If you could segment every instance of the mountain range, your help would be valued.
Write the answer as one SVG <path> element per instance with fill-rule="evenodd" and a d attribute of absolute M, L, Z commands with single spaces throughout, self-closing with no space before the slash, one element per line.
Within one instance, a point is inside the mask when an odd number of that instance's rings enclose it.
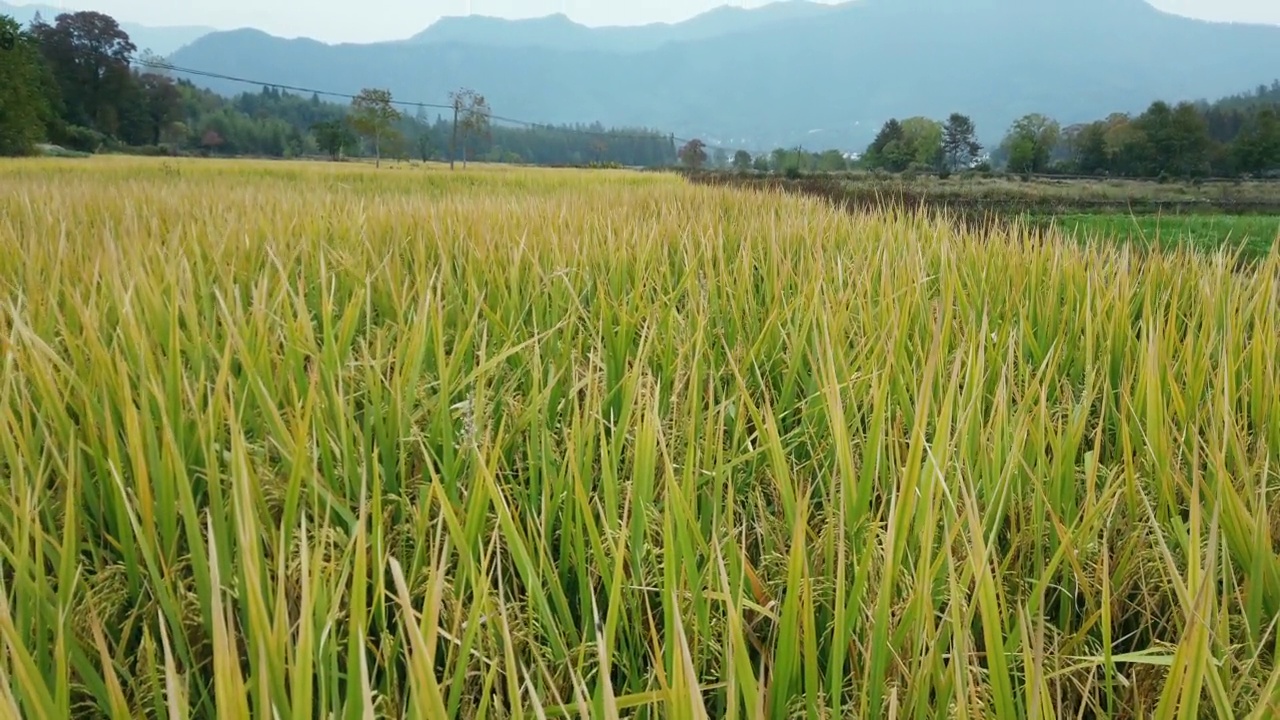
<path fill-rule="evenodd" d="M 140 51 L 147 50 L 159 55 L 167 55 L 205 35 L 216 31 L 216 28 L 200 26 L 151 26 L 116 18 L 120 25 Z M 0 15 L 12 16 L 21 26 L 27 26 L 37 14 L 51 25 L 59 13 L 75 11 L 46 5 L 25 5 L 15 6 L 0 2 Z"/>
<path fill-rule="evenodd" d="M 1280 75 L 1280 26 L 1199 21 L 1163 12 L 1140 0 L 855 0 L 837 5 L 787 0 L 755 9 L 721 8 L 680 23 L 619 27 L 585 27 L 562 15 L 515 21 L 476 16 L 445 18 L 407 39 L 363 44 L 280 38 L 252 29 L 204 32 L 169 54 L 152 45 L 179 67 L 281 85 L 353 94 L 366 87 L 388 88 L 398 100 L 443 104 L 452 90 L 467 86 L 485 95 L 497 115 L 544 123 L 600 122 L 606 125 L 656 128 L 725 147 L 764 151 L 778 146 L 863 150 L 886 119 L 921 115 L 944 120 L 952 111 L 971 115 L 985 144 L 997 144 L 1014 119 L 1031 112 L 1045 113 L 1065 124 L 1095 120 L 1114 112 L 1139 112 L 1157 98 L 1169 101 L 1211 99 L 1266 84 Z M 253 84 L 189 74 L 192 81 L 227 95 L 253 89 Z"/>
<path fill-rule="evenodd" d="M 451 43 L 577 51 L 634 52 L 655 50 L 670 42 L 705 40 L 729 34 L 765 29 L 775 23 L 801 19 L 816 19 L 832 13 L 840 6 L 800 0 L 784 0 L 752 9 L 723 6 L 678 23 L 654 23 L 636 26 L 589 27 L 575 22 L 562 13 L 533 19 L 515 20 L 478 16 L 444 17 L 407 41 L 413 44 L 434 44 Z"/>
<path fill-rule="evenodd" d="M 652 127 L 726 146 L 768 149 L 779 146 L 862 149 L 887 118 L 920 115 L 941 119 L 956 111 L 972 116 L 985 142 L 997 142 L 1014 119 L 1030 112 L 1046 113 L 1065 124 L 1098 119 L 1116 111 L 1140 111 L 1152 101 L 1211 98 L 1251 88 L 1280 76 L 1280 27 L 1206 22 L 1165 13 L 1140 0 L 859 0 L 836 6 L 790 0 L 754 10 L 721 9 L 679 24 L 588 29 L 559 16 L 517 22 L 471 17 L 446 20 L 405 41 L 330 45 L 306 39 L 282 39 L 252 30 L 212 33 L 177 51 L 170 59 L 179 66 L 282 84 L 351 93 L 367 86 L 386 87 L 403 100 L 442 103 L 450 90 L 465 86 L 485 94 L 496 114 L 539 122 L 599 121 L 607 125 Z M 194 77 L 218 91 L 243 91 L 244 84 Z"/>

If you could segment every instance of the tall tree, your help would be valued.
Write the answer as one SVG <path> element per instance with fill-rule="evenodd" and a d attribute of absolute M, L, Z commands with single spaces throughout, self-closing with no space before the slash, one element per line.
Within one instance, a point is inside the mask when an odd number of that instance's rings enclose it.
<path fill-rule="evenodd" d="M 1121 176 L 1139 176 L 1147 173 L 1145 166 L 1150 152 L 1147 136 L 1134 120 L 1124 113 L 1113 113 L 1104 121 L 1105 131 L 1106 152 L 1112 173 Z"/>
<path fill-rule="evenodd" d="M 739 150 L 735 152 L 732 164 L 734 169 L 738 171 L 743 171 L 750 170 L 752 166 L 752 157 L 746 150 Z"/>
<path fill-rule="evenodd" d="M 429 130 L 425 128 L 421 128 L 417 133 L 414 140 L 414 147 L 421 161 L 425 163 L 431 159 L 434 149 L 432 138 Z"/>
<path fill-rule="evenodd" d="M 679 151 L 679 159 L 689 168 L 695 170 L 701 169 L 708 160 L 705 143 L 701 140 L 695 138 L 686 143 Z"/>
<path fill-rule="evenodd" d="M 780 172 L 786 169 L 790 165 L 794 165 L 798 170 L 799 164 L 793 158 L 793 153 L 784 148 L 775 148 L 771 154 L 771 168 L 776 172 Z"/>
<path fill-rule="evenodd" d="M 391 91 L 385 89 L 365 88 L 352 100 L 351 115 L 351 123 L 357 132 L 372 140 L 375 153 L 375 166 L 380 167 L 382 143 L 391 131 L 394 123 L 401 118 L 401 113 L 393 107 Z"/>
<path fill-rule="evenodd" d="M 463 167 L 467 167 L 469 141 L 475 138 L 487 135 L 489 131 L 491 112 L 487 101 L 484 96 L 469 88 L 462 88 L 449 94 L 454 115 L 453 138 L 450 157 L 450 167 L 454 169 L 454 162 L 460 139 L 463 156 Z"/>
<path fill-rule="evenodd" d="M 599 163 L 603 163 L 606 155 L 609 151 L 609 145 L 603 139 L 597 138 L 593 138 L 589 143 L 589 147 L 594 162 Z"/>
<path fill-rule="evenodd" d="M 1107 126 L 1105 122 L 1094 122 L 1083 126 L 1073 137 L 1071 144 L 1072 163 L 1076 172 L 1090 175 L 1107 173 L 1110 168 L 1110 157 L 1107 144 Z"/>
<path fill-rule="evenodd" d="M 943 145 L 944 129 L 943 124 L 926 117 L 912 117 L 902 122 L 904 144 L 911 157 L 911 162 L 931 168 L 938 168 L 943 158 Z"/>
<path fill-rule="evenodd" d="M 1213 144 L 1209 131 L 1207 121 L 1196 106 L 1188 102 L 1184 102 L 1175 107 L 1172 123 L 1173 143 L 1177 159 L 1172 165 L 1177 174 L 1183 177 L 1205 176 L 1210 172 L 1210 161 Z"/>
<path fill-rule="evenodd" d="M 717 148 L 713 149 L 712 158 L 712 164 L 717 169 L 725 169 L 729 163 L 729 158 L 727 152 L 722 148 Z"/>
<path fill-rule="evenodd" d="M 1211 144 L 1208 123 L 1195 106 L 1189 103 L 1181 103 L 1174 108 L 1163 102 L 1157 102 L 1152 104 L 1146 112 L 1135 121 L 1135 128 L 1145 135 L 1146 153 L 1143 164 L 1145 173 L 1156 176 L 1165 175 L 1185 177 L 1207 173 Z"/>
<path fill-rule="evenodd" d="M 844 155 L 839 150 L 831 149 L 820 154 L 817 158 L 815 163 L 817 168 L 820 172 L 842 172 L 848 169 L 848 163 Z"/>
<path fill-rule="evenodd" d="M 172 124 L 182 120 L 181 95 L 176 84 L 169 78 L 158 73 L 148 72 L 136 76 L 142 102 L 139 109 L 143 112 L 142 119 L 143 126 L 139 128 L 142 141 L 153 145 L 161 143 Z"/>
<path fill-rule="evenodd" d="M 226 143 L 221 133 L 214 129 L 206 129 L 203 133 L 200 139 L 200 146 L 207 152 L 211 154 L 216 153 L 218 149 Z"/>
<path fill-rule="evenodd" d="M 891 119 L 886 121 L 869 147 L 868 146 L 867 155 L 882 153 L 891 142 L 902 140 L 904 134 L 901 123 L 896 119 Z"/>
<path fill-rule="evenodd" d="M 1231 148 L 1238 170 L 1249 174 L 1268 174 L 1280 171 L 1280 113 L 1273 107 L 1261 108 L 1247 125 Z"/>
<path fill-rule="evenodd" d="M 120 117 L 130 93 L 133 78 L 129 63 L 137 49 L 127 34 L 111 16 L 92 11 L 58 14 L 53 25 L 33 23 L 31 29 L 59 87 L 64 107 L 64 119 L 71 124 L 88 127 L 109 135 L 117 135 L 120 130 Z"/>
<path fill-rule="evenodd" d="M 43 139 L 44 131 L 52 110 L 47 94 L 48 87 L 45 81 L 45 70 L 40 56 L 31 39 L 10 16 L 0 16 L 0 155 L 21 155 L 30 153 L 36 143 Z"/>
<path fill-rule="evenodd" d="M 948 168 L 953 170 L 967 166 L 980 155 L 982 148 L 981 144 L 977 141 L 976 128 L 974 123 L 970 117 L 959 113 L 952 113 L 949 118 L 944 128 L 942 145 Z"/>
<path fill-rule="evenodd" d="M 882 127 L 865 153 L 865 164 L 872 169 L 885 169 L 895 173 L 905 169 L 911 162 L 911 149 L 905 145 L 906 136 L 902 123 L 896 119 L 890 119 Z"/>
<path fill-rule="evenodd" d="M 1022 173 L 1037 173 L 1047 171 L 1052 153 L 1059 141 L 1061 132 L 1060 124 L 1043 114 L 1033 113 L 1018 119 L 1012 126 L 1002 146 L 1008 158 L 1007 163 L 1010 171 Z"/>
<path fill-rule="evenodd" d="M 355 137 L 345 121 L 339 119 L 318 122 L 311 127 L 318 148 L 328 154 L 333 161 L 338 161 L 342 156 L 345 150 L 355 144 Z"/>

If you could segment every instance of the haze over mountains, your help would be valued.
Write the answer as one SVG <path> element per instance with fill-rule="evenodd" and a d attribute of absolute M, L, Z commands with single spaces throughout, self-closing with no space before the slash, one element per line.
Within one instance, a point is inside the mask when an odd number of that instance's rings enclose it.
<path fill-rule="evenodd" d="M 839 11 L 838 5 L 792 0 L 784 0 L 750 10 L 732 6 L 723 6 L 679 23 L 652 23 L 643 25 L 590 27 L 575 22 L 561 13 L 535 19 L 519 20 L 475 16 L 443 18 L 408 40 L 412 43 L 455 43 L 578 51 L 589 50 L 623 52 L 654 50 L 669 42 L 698 41 L 736 33 L 765 29 L 774 24 L 799 19 L 816 19 Z"/>
<path fill-rule="evenodd" d="M 985 143 L 996 143 L 1014 119 L 1029 112 L 1045 112 L 1065 124 L 1098 119 L 1114 111 L 1141 111 L 1153 100 L 1211 99 L 1245 90 L 1280 77 L 1280 26 L 1212 23 L 1164 13 L 1139 0 L 856 0 L 839 6 L 789 0 L 755 9 L 721 8 L 681 23 L 591 28 L 559 15 L 516 21 L 482 17 L 447 18 L 404 40 L 364 44 L 328 44 L 306 39 L 282 39 L 253 29 L 208 33 L 169 55 L 175 65 L 278 84 L 352 93 L 369 86 L 389 88 L 399 100 L 445 103 L 448 92 L 464 85 L 485 94 L 498 115 L 545 123 L 601 122 L 607 125 L 652 127 L 730 147 L 765 150 L 780 146 L 861 150 L 887 118 L 923 115 L 941 119 L 953 111 L 971 114 Z M 196 83 L 230 94 L 254 89 L 241 83 L 192 76 Z"/>
<path fill-rule="evenodd" d="M 163 27 L 146 25 L 128 21 L 123 18 L 116 18 L 123 30 L 127 33 L 140 51 L 148 49 L 159 55 L 167 55 L 205 35 L 216 31 L 216 28 L 200 26 L 173 26 Z M 46 22 L 52 23 L 60 12 L 75 11 L 69 8 L 65 9 L 47 5 L 23 5 L 15 6 L 0 2 L 0 15 L 12 16 L 20 25 L 27 26 L 38 12 Z"/>

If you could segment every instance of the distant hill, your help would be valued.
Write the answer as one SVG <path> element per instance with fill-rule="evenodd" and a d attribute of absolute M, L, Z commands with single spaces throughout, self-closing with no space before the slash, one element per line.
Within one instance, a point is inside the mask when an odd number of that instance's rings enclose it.
<path fill-rule="evenodd" d="M 533 19 L 517 20 L 479 16 L 445 17 L 406 41 L 415 44 L 472 44 L 519 48 L 543 48 L 564 51 L 590 50 L 620 52 L 636 52 L 656 49 L 669 42 L 701 40 L 764 28 L 777 23 L 819 17 L 836 11 L 840 6 L 798 0 L 784 0 L 753 9 L 723 6 L 680 23 L 655 23 L 637 26 L 590 27 L 579 24 L 562 14 Z"/>
<path fill-rule="evenodd" d="M 308 40 L 286 40 L 251 30 L 208 34 L 172 55 L 176 65 L 284 84 L 353 93 L 366 86 L 387 87 L 401 99 L 443 102 L 449 91 L 465 85 L 486 94 L 497 114 L 542 122 L 600 121 L 605 124 L 655 127 L 729 146 L 768 149 L 779 146 L 862 149 L 887 118 L 920 115 L 943 118 L 954 110 L 972 115 L 985 142 L 996 143 L 1013 120 L 1029 112 L 1044 112 L 1065 123 L 1095 120 L 1115 111 L 1141 111 L 1154 99 L 1178 100 L 1214 97 L 1272 80 L 1280 71 L 1280 27 L 1202 22 L 1161 12 L 1139 0 L 859 0 L 836 7 L 791 1 L 756 10 L 718 10 L 683 23 L 632 28 L 585 28 L 558 16 L 518 22 L 469 17 L 442 21 L 410 40 L 369 44 L 330 45 Z M 244 85 L 196 77 L 191 80 L 229 94 L 247 89 Z"/>
<path fill-rule="evenodd" d="M 120 25 L 140 51 L 148 49 L 159 55 L 166 56 L 201 37 L 215 31 L 215 28 L 195 26 L 154 27 L 126 21 L 116 18 Z M 57 15 L 63 12 L 74 12 L 75 8 L 69 7 L 64 10 L 56 7 L 44 5 L 23 5 L 15 6 L 0 2 L 0 15 L 7 15 L 12 17 L 23 26 L 27 26 L 38 12 L 46 22 L 53 23 Z"/>

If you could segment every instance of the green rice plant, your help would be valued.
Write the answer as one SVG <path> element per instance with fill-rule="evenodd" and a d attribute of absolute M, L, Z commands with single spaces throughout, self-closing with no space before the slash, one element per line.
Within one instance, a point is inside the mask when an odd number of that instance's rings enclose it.
<path fill-rule="evenodd" d="M 1280 219 L 1272 215 L 1141 215 L 1107 214 L 1073 215 L 1035 219 L 1041 224 L 1053 224 L 1069 235 L 1090 242 L 1109 237 L 1121 242 L 1131 242 L 1143 247 L 1164 248 L 1182 246 L 1211 251 L 1223 248 L 1247 258 L 1266 257 L 1280 235 Z"/>
<path fill-rule="evenodd" d="M 1009 230 L 967 233 L 936 217 L 848 215 L 819 200 L 687 184 L 673 175 L 500 169 L 379 171 L 350 165 L 99 158 L 0 164 L 0 717 L 595 718 L 1272 717 L 1279 708 L 1280 504 L 1280 252 L 1241 267 L 1229 251 L 1145 253 L 1134 247 Z"/>

